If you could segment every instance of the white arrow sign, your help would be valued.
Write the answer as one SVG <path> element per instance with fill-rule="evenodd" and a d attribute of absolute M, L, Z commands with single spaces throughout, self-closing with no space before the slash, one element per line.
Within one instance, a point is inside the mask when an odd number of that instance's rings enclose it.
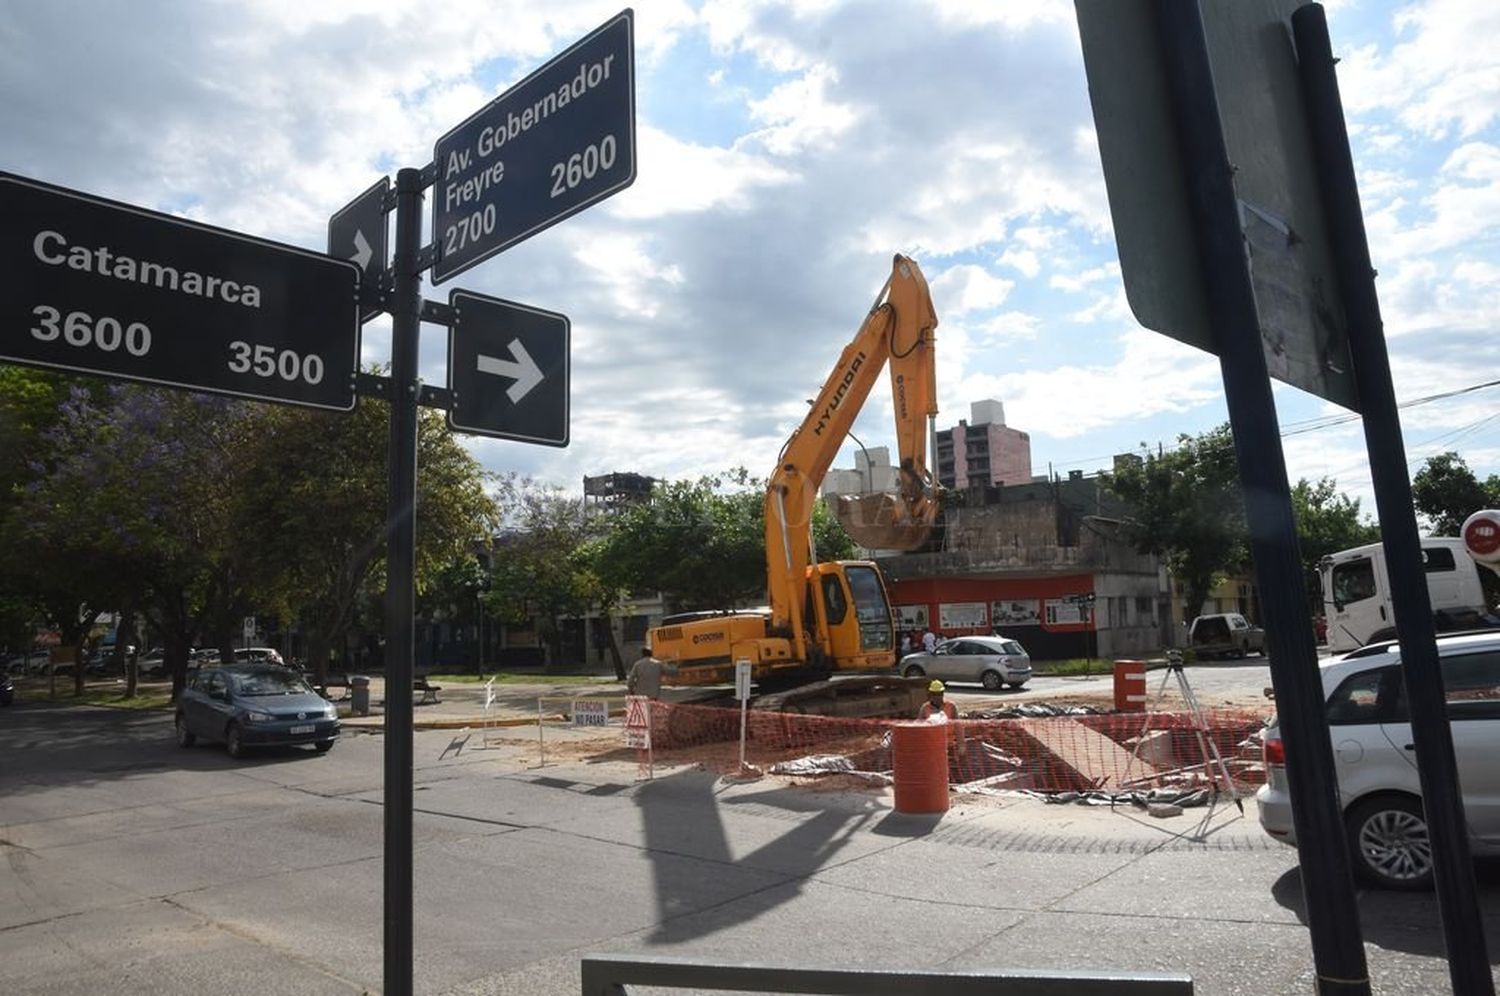
<path fill-rule="evenodd" d="M 477 356 L 477 369 L 481 372 L 512 378 L 516 381 L 506 392 L 512 403 L 518 403 L 534 388 L 542 382 L 543 374 L 530 356 L 519 339 L 513 339 L 508 346 L 514 362 L 481 354 Z"/>
<path fill-rule="evenodd" d="M 362 270 L 366 270 L 373 253 L 373 249 L 365 237 L 362 230 L 356 229 L 354 236 L 355 253 L 349 258 Z"/>

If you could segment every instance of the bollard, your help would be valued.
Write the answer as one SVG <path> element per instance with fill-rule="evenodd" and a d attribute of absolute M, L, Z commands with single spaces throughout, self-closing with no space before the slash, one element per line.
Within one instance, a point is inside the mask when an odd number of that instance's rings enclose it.
<path fill-rule="evenodd" d="M 1144 710 L 1147 697 L 1146 688 L 1146 665 L 1144 661 L 1136 660 L 1117 660 L 1114 664 L 1114 704 L 1116 712 L 1135 712 Z"/>
<path fill-rule="evenodd" d="M 351 700 L 351 711 L 354 715 L 369 716 L 369 676 L 355 675 L 349 678 Z"/>

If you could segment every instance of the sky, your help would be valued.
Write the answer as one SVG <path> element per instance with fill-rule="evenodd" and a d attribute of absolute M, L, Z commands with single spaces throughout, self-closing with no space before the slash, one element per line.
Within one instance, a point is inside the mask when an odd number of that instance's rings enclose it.
<path fill-rule="evenodd" d="M 566 314 L 571 322 L 571 413 L 566 449 L 472 436 L 465 443 L 488 470 L 526 474 L 579 493 L 583 476 L 619 471 L 676 479 L 745 467 L 764 476 L 888 275 L 892 253 L 911 254 L 929 279 L 937 314 L 939 429 L 968 418 L 971 401 L 1002 400 L 1008 424 L 1031 434 L 1033 474 L 1107 470 L 1114 454 L 1163 447 L 1227 421 L 1217 358 L 1139 325 L 1126 300 L 1071 2 L 763 0 L 641 0 L 635 10 L 637 179 L 631 186 L 424 293 L 442 301 L 455 286 Z M 0 169 L 322 252 L 329 216 L 384 175 L 433 162 L 435 140 L 622 9 L 592 0 L 453 0 L 395 5 L 322 0 L 16 0 L 0 20 Z M 1500 387 L 1423 400 L 1500 379 L 1500 7 L 1489 0 L 1341 1 L 1326 4 L 1399 402 L 1407 457 L 1414 473 L 1428 456 L 1454 449 L 1482 476 L 1500 472 Z M 1312 395 L 1278 383 L 1275 393 L 1290 479 L 1329 477 L 1374 513 L 1361 423 Z M 881 381 L 854 427 L 865 446 L 894 445 L 889 390 Z M 426 383 L 446 384 L 446 329 L 423 325 L 419 363 Z M 381 316 L 363 327 L 363 361 L 389 362 L 390 324 Z M 853 466 L 852 443 L 836 465 Z"/>

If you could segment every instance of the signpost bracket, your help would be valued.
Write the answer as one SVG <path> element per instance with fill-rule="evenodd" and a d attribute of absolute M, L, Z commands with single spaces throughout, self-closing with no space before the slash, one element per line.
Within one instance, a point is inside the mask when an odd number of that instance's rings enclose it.
<path fill-rule="evenodd" d="M 438 170 L 438 165 L 436 159 L 420 169 L 420 184 L 422 188 L 430 187 L 434 184 L 437 178 Z"/>
<path fill-rule="evenodd" d="M 453 407 L 453 395 L 449 389 L 422 384 L 419 389 L 418 403 L 424 406 L 436 408 L 447 411 Z"/>
<path fill-rule="evenodd" d="M 380 397 L 389 400 L 391 393 L 391 377 L 364 372 L 356 372 L 353 376 L 355 392 L 359 395 Z"/>
<path fill-rule="evenodd" d="M 456 310 L 447 303 L 423 299 L 420 316 L 422 321 L 450 326 L 454 324 Z"/>
<path fill-rule="evenodd" d="M 417 268 L 419 272 L 432 268 L 437 263 L 438 259 L 437 244 L 433 243 L 422 247 L 418 250 L 417 257 Z"/>

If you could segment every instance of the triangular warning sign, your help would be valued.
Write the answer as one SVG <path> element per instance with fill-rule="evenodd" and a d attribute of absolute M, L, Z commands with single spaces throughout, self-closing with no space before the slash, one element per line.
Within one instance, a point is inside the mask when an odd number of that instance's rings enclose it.
<path fill-rule="evenodd" d="M 648 705 L 648 698 L 644 696 L 627 696 L 626 728 L 648 728 L 649 722 L 647 717 Z"/>

